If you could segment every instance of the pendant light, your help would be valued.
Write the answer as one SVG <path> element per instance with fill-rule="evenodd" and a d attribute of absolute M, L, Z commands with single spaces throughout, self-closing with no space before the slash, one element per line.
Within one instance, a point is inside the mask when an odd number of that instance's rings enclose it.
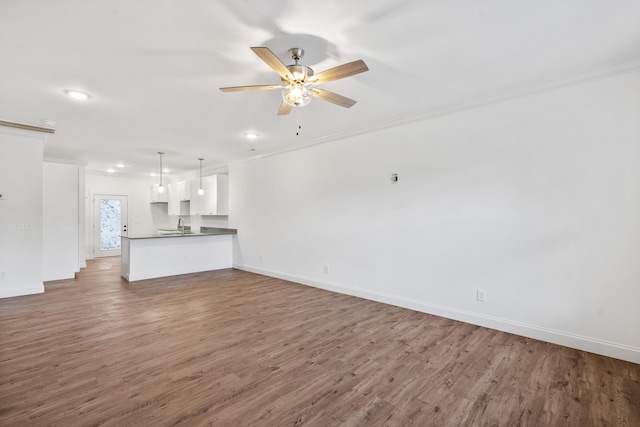
<path fill-rule="evenodd" d="M 164 193 L 165 191 L 162 180 L 163 167 L 162 162 L 162 156 L 166 153 L 162 152 L 158 152 L 158 153 L 160 157 L 160 183 L 158 188 L 158 192 L 160 193 Z"/>
<path fill-rule="evenodd" d="M 200 166 L 200 183 L 199 188 L 197 194 L 201 196 L 204 195 L 204 191 L 202 187 L 202 161 L 204 160 L 203 158 L 199 158 Z"/>

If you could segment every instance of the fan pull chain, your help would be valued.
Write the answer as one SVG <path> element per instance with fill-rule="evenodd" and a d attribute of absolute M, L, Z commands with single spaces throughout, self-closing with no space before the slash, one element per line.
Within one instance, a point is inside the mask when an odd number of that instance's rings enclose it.
<path fill-rule="evenodd" d="M 297 137 L 298 136 L 301 129 L 301 109 L 300 107 L 296 107 L 297 113 L 296 111 L 297 119 L 297 124 L 298 130 L 296 133 Z"/>

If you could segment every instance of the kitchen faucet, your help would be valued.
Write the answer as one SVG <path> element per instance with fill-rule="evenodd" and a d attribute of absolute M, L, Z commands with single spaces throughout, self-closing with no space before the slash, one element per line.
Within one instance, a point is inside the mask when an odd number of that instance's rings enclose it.
<path fill-rule="evenodd" d="M 182 231 L 182 232 L 183 237 L 185 232 L 184 227 L 184 221 L 182 217 L 179 217 L 178 222 L 177 228 Z"/>

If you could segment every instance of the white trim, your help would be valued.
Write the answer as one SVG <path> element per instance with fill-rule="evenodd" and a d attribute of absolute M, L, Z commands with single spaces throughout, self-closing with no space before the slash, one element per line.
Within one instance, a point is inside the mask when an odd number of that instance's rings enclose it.
<path fill-rule="evenodd" d="M 57 130 L 54 128 L 40 126 L 24 123 L 0 120 L 0 126 L 3 126 L 13 128 L 22 129 L 30 131 L 40 132 L 50 134 L 54 134 Z"/>
<path fill-rule="evenodd" d="M 640 364 L 640 348 L 620 344 L 523 323 L 430 303 L 381 292 L 377 292 L 335 283 L 304 278 L 234 263 L 233 268 L 314 287 L 338 293 L 345 294 L 439 316 L 501 331 L 589 352 Z"/>
<path fill-rule="evenodd" d="M 65 159 L 61 158 L 44 156 L 43 158 L 43 162 L 54 163 L 67 164 L 71 165 L 82 166 L 83 167 L 87 165 L 87 162 L 82 161 L 74 159 Z"/>

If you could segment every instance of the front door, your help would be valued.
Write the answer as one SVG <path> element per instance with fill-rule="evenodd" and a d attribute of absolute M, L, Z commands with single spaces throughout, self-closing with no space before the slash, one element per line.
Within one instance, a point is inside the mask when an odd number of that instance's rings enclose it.
<path fill-rule="evenodd" d="M 98 257 L 119 256 L 121 253 L 121 235 L 127 235 L 127 196 L 96 194 L 93 200 L 94 221 L 93 222 L 93 256 Z"/>

